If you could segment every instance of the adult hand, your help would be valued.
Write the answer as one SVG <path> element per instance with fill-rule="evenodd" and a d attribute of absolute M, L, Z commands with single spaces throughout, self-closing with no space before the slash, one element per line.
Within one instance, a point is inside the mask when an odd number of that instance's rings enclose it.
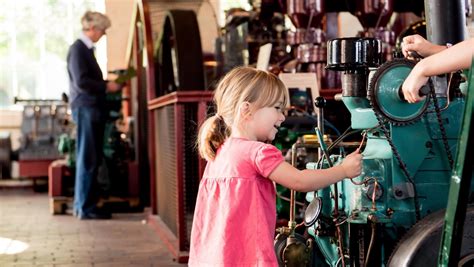
<path fill-rule="evenodd" d="M 405 80 L 402 86 L 402 90 L 404 95 L 405 100 L 411 103 L 415 103 L 421 101 L 425 97 L 420 97 L 419 94 L 420 88 L 427 83 L 429 77 L 423 75 L 423 71 L 424 64 L 423 59 L 414 67 L 408 76 Z"/>
<path fill-rule="evenodd" d="M 347 156 L 343 161 L 341 165 L 343 168 L 347 178 L 352 178 L 356 177 L 360 175 L 362 171 L 362 161 L 363 157 L 358 148 L 357 150 Z"/>
<path fill-rule="evenodd" d="M 108 81 L 107 84 L 106 92 L 110 93 L 114 93 L 120 91 L 122 89 L 122 85 L 118 83 L 112 81 Z"/>
<path fill-rule="evenodd" d="M 443 46 L 434 44 L 428 41 L 421 36 L 416 34 L 417 35 L 411 35 L 404 37 L 401 46 L 403 55 L 408 58 L 413 58 L 410 52 L 415 52 L 423 57 L 427 57 L 440 51 L 445 49 L 447 47 Z"/>

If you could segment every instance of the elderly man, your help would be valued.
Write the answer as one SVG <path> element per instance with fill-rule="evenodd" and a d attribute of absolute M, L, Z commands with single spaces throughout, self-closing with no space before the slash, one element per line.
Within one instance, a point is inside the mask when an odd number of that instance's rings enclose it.
<path fill-rule="evenodd" d="M 70 82 L 70 105 L 74 121 L 77 127 L 76 150 L 76 170 L 74 200 L 74 215 L 80 219 L 111 219 L 111 214 L 96 207 L 99 197 L 99 191 L 97 179 L 98 169 L 102 159 L 102 150 L 105 120 L 105 97 L 107 92 L 116 92 L 121 90 L 121 84 L 104 80 L 102 73 L 94 55 L 94 44 L 104 35 L 111 24 L 108 17 L 98 12 L 87 11 L 81 19 L 82 27 L 82 35 L 70 46 L 67 58 L 67 66 Z"/>

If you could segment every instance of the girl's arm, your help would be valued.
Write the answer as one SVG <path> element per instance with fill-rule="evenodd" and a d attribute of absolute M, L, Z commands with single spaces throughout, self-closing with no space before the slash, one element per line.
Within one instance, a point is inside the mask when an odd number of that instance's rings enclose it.
<path fill-rule="evenodd" d="M 357 151 L 356 151 L 346 157 L 341 165 L 338 165 L 328 169 L 312 170 L 311 169 L 299 170 L 288 163 L 284 162 L 277 166 L 269 176 L 270 179 L 283 186 L 300 192 L 314 191 L 326 187 L 339 181 L 347 177 L 352 178 L 360 175 L 362 166 L 362 155 Z"/>

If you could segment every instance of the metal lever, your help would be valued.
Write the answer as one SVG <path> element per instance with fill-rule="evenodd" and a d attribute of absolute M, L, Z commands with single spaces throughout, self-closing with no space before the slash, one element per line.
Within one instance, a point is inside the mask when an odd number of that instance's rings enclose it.
<path fill-rule="evenodd" d="M 413 58 L 414 60 L 418 61 L 424 58 L 424 57 L 420 55 L 420 54 L 415 51 L 408 51 L 408 56 L 409 58 Z"/>
<path fill-rule="evenodd" d="M 428 84 L 424 84 L 420 89 L 418 95 L 421 97 L 429 95 L 430 91 Z M 402 86 L 404 84 L 400 85 L 399 90 L 398 88 L 398 93 L 400 100 L 405 101 L 407 101 L 406 100 L 403 93 Z"/>

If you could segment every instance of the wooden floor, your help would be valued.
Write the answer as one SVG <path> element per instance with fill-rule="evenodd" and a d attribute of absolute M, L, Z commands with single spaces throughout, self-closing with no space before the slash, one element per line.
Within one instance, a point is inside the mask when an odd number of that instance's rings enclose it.
<path fill-rule="evenodd" d="M 118 266 L 156 266 L 160 267 L 187 266 L 174 262 L 171 255 L 154 230 L 147 223 L 145 213 L 113 214 L 113 220 L 93 220 L 81 221 L 70 215 L 51 215 L 49 211 L 49 201 L 47 193 L 36 193 L 30 188 L 22 189 L 0 189 L 0 266 Z"/>

